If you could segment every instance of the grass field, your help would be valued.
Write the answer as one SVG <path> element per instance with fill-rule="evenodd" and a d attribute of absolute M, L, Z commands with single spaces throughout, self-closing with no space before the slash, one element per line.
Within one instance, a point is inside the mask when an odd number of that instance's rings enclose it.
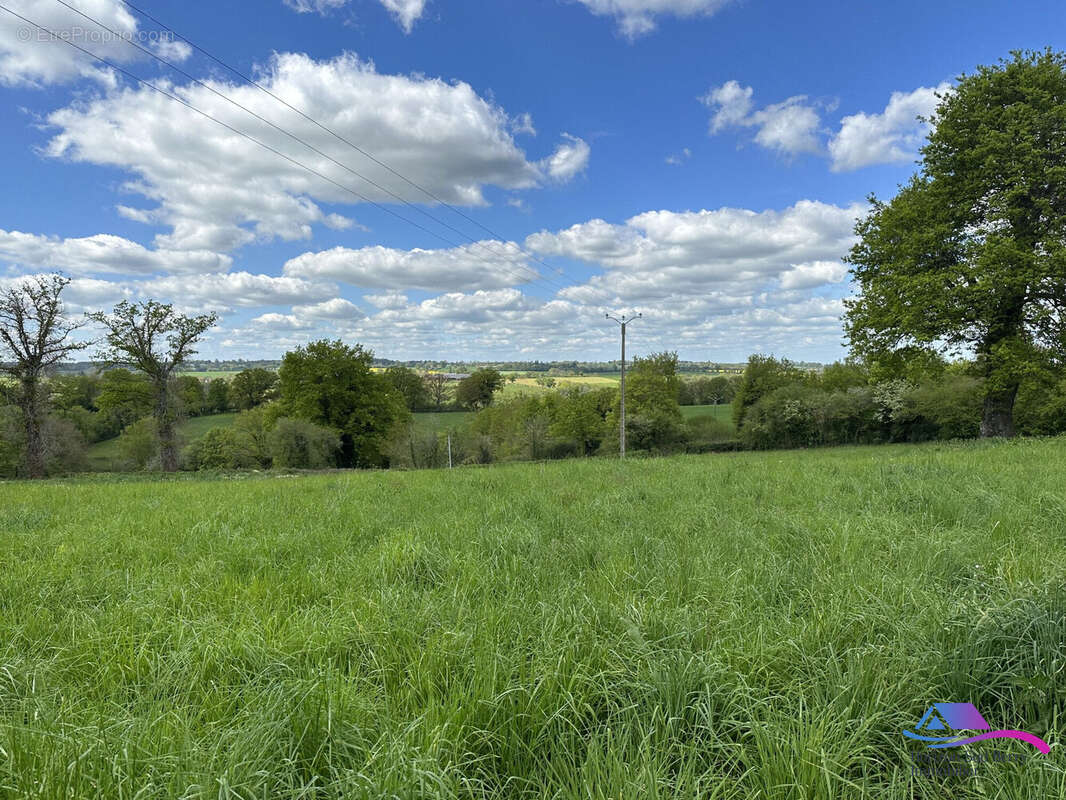
<path fill-rule="evenodd" d="M 712 416 L 722 422 L 732 425 L 732 406 L 728 404 L 720 404 L 718 405 L 688 406 L 681 406 L 682 416 L 688 419 L 705 416 Z"/>
<path fill-rule="evenodd" d="M 732 454 L 665 459 L 589 460 L 409 473 L 352 473 L 299 477 L 88 479 L 0 485 L 0 796 L 38 798 L 796 798 L 1056 798 L 1066 796 L 1066 758 L 1059 739 L 1066 707 L 1066 440 Z M 911 776 L 918 745 L 901 736 L 933 701 L 973 701 L 994 727 L 1027 729 L 1053 744 L 1050 756 L 1011 740 L 995 749 L 1032 755 L 1024 765 L 981 763 L 977 778 Z M 973 754 L 992 752 L 986 741 L 968 747 Z"/>

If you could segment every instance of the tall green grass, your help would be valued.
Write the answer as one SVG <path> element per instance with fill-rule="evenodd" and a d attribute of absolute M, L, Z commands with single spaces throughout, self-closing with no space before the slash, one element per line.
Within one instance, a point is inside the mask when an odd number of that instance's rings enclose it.
<path fill-rule="evenodd" d="M 1066 440 L 1052 440 L 572 462 L 414 473 L 355 473 L 305 477 L 131 478 L 0 484 L 0 796 L 37 798 L 434 798 L 1053 798 L 1066 796 L 1066 761 L 1059 740 L 1066 703 Z M 973 701 L 994 726 L 1031 730 L 1054 744 L 1051 756 L 1033 755 L 1024 766 L 984 764 L 976 778 L 924 778 L 910 773 L 919 746 L 901 737 L 933 701 Z"/>

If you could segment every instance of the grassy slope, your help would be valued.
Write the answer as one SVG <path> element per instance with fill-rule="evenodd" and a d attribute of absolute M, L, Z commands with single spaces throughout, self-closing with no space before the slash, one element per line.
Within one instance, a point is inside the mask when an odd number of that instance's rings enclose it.
<path fill-rule="evenodd" d="M 900 735 L 934 701 L 973 701 L 994 726 L 1028 729 L 1057 743 L 1062 721 L 1066 635 L 1065 440 L 867 448 L 617 461 L 599 460 L 419 473 L 355 473 L 295 478 L 89 480 L 0 486 L 0 795 L 41 797 L 237 797 L 887 798 L 1066 797 L 1063 749 L 1043 757 L 1013 741 L 999 749 L 1034 753 L 1026 766 L 982 765 L 980 779 L 910 777 L 912 745 Z"/>
<path fill-rule="evenodd" d="M 231 425 L 236 418 L 235 412 L 225 414 L 217 414 L 191 418 L 182 423 L 179 429 L 179 433 L 183 441 L 188 443 L 202 436 L 210 430 L 216 427 L 225 427 Z M 121 458 L 118 444 L 118 437 L 91 445 L 87 450 L 88 465 L 92 471 L 108 471 L 117 468 L 116 464 Z"/>

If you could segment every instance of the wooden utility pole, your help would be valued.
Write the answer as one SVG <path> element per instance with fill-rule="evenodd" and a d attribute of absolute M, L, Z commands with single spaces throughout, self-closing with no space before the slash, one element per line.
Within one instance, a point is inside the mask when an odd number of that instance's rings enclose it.
<path fill-rule="evenodd" d="M 620 392 L 620 457 L 624 460 L 626 453 L 626 431 L 625 408 L 625 383 L 626 347 L 626 330 L 629 323 L 642 318 L 642 313 L 638 313 L 636 317 L 628 318 L 623 314 L 619 317 L 615 317 L 608 313 L 604 317 L 615 321 L 620 325 L 621 333 L 621 369 Z"/>

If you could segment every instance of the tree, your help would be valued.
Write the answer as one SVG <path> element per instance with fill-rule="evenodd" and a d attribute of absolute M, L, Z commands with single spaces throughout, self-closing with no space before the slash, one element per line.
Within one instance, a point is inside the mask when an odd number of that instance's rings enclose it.
<path fill-rule="evenodd" d="M 438 373 L 433 373 L 426 376 L 425 381 L 429 394 L 435 406 L 436 410 L 440 411 L 447 396 L 447 388 L 448 380 L 445 375 Z"/>
<path fill-rule="evenodd" d="M 215 378 L 209 382 L 206 393 L 205 400 L 205 409 L 210 412 L 221 413 L 228 411 L 232 406 L 230 394 L 230 382 L 223 378 Z"/>
<path fill-rule="evenodd" d="M 805 373 L 786 359 L 778 360 L 772 356 L 751 355 L 734 395 L 732 412 L 734 423 L 739 431 L 749 409 L 759 400 L 773 391 L 791 383 L 804 381 Z"/>
<path fill-rule="evenodd" d="M 385 378 L 403 398 L 407 408 L 411 411 L 419 411 L 428 407 L 431 403 L 430 392 L 422 378 L 414 371 L 402 365 L 395 365 L 387 368 L 383 373 Z"/>
<path fill-rule="evenodd" d="M 627 411 L 626 426 L 627 436 L 635 449 L 667 449 L 681 439 L 683 419 L 678 401 L 681 389 L 681 379 L 678 374 L 678 358 L 676 353 L 664 352 L 641 358 L 635 358 L 628 376 L 626 389 Z M 617 408 L 613 414 L 612 428 L 620 413 Z"/>
<path fill-rule="evenodd" d="M 42 433 L 48 402 L 48 389 L 43 379 L 51 369 L 74 353 L 87 347 L 90 343 L 70 341 L 70 334 L 80 326 L 68 321 L 63 312 L 61 293 L 71 280 L 61 275 L 49 275 L 24 280 L 0 293 L 0 371 L 10 376 L 16 383 L 15 402 L 21 414 L 24 437 L 24 458 L 26 474 L 31 478 L 43 478 L 47 469 Z"/>
<path fill-rule="evenodd" d="M 456 392 L 456 398 L 460 405 L 473 410 L 479 410 L 486 407 L 492 403 L 494 393 L 503 386 L 503 378 L 497 370 L 490 368 L 483 368 L 476 371 L 459 382 Z"/>
<path fill-rule="evenodd" d="M 101 313 L 90 314 L 90 318 L 105 328 L 106 345 L 97 358 L 107 364 L 131 366 L 146 375 L 152 385 L 154 404 L 152 413 L 156 424 L 161 470 L 174 473 L 179 467 L 176 427 L 179 416 L 172 390 L 172 379 L 188 358 L 196 352 L 193 347 L 217 320 L 217 314 L 208 314 L 190 317 L 176 313 L 171 305 L 150 300 L 142 304 L 119 303 L 111 314 Z"/>
<path fill-rule="evenodd" d="M 245 369 L 233 377 L 228 388 L 228 404 L 240 411 L 245 411 L 260 405 L 269 400 L 278 383 L 278 376 L 276 372 L 261 368 Z"/>
<path fill-rule="evenodd" d="M 1066 54 L 1046 52 L 1013 52 L 1011 59 L 960 77 L 955 88 L 942 96 L 931 121 L 933 129 L 922 151 L 921 168 L 888 204 L 871 197 L 872 211 L 855 227 L 860 240 L 847 257 L 861 294 L 847 302 L 845 325 L 854 353 L 873 357 L 902 350 L 975 356 L 978 374 L 984 378 L 981 436 L 1013 436 L 1013 408 L 1021 380 L 1066 355 L 1066 161 Z"/>
<path fill-rule="evenodd" d="M 180 404 L 181 411 L 191 416 L 198 416 L 204 413 L 206 398 L 204 383 L 197 377 L 190 375 L 177 376 L 175 383 L 175 392 Z"/>
<path fill-rule="evenodd" d="M 373 354 L 359 345 L 349 346 L 340 341 L 321 340 L 285 354 L 280 371 L 280 413 L 333 429 L 341 435 L 341 466 L 377 467 L 386 465 L 385 448 L 393 427 L 405 421 L 409 416 L 401 397 L 384 376 L 371 370 Z"/>
<path fill-rule="evenodd" d="M 100 380 L 100 390 L 96 400 L 96 407 L 111 419 L 118 429 L 124 428 L 151 413 L 154 401 L 154 396 L 151 382 L 144 376 L 123 368 L 109 370 L 103 373 Z"/>

